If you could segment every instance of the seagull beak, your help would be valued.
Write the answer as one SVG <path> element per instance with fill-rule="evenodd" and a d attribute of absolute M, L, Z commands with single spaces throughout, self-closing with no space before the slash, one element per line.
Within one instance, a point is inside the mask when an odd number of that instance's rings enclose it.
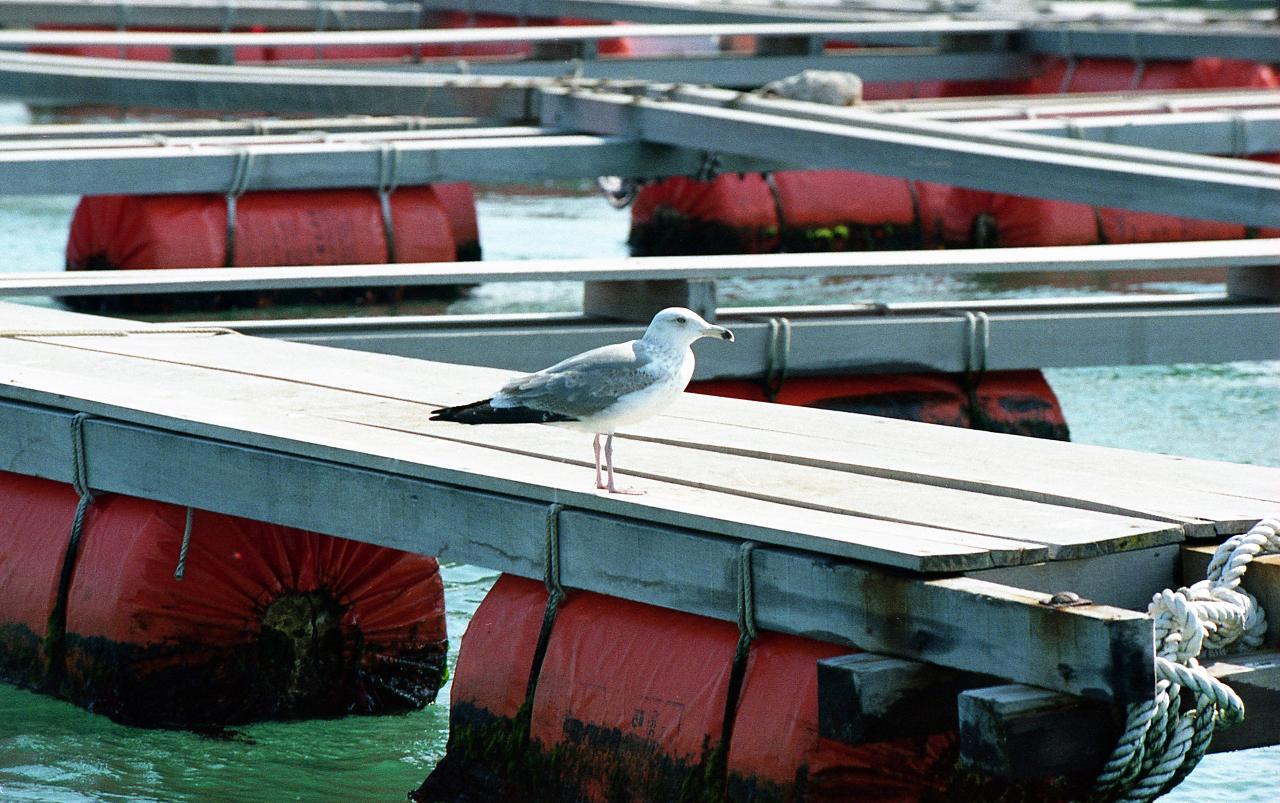
<path fill-rule="evenodd" d="M 707 337 L 713 337 L 722 339 L 730 342 L 734 342 L 734 335 L 729 329 L 722 327 L 712 325 L 703 330 L 702 336 Z"/>

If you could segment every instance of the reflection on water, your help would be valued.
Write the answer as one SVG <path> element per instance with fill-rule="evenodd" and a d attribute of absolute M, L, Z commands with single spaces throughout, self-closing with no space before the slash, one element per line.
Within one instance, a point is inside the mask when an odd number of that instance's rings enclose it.
<path fill-rule="evenodd" d="M 216 741 L 184 733 L 139 730 L 120 726 L 66 704 L 0 684 L 0 801 L 393 800 L 417 786 L 442 754 L 447 736 L 447 691 L 429 710 L 401 716 L 255 725 L 244 728 L 236 740 Z M 1277 465 L 1280 455 L 1280 362 L 1240 364 L 1058 369 L 1046 372 L 1061 400 L 1077 441 L 1191 456 Z M 725 305 L 843 303 L 1082 295 L 1131 290 L 1142 292 L 1220 292 L 1221 275 L 1208 274 L 1066 274 L 1054 276 L 933 276 L 723 281 L 719 297 Z M 488 259 L 612 257 L 625 255 L 628 217 L 597 199 L 588 185 L 557 185 L 534 190 L 490 187 L 478 192 L 482 246 Z M 0 271 L 59 271 L 75 197 L 0 197 Z M 1280 747 L 1210 757 L 1167 801 L 1271 801 L 1274 786 L 1251 781 L 1276 776 Z M 483 286 L 449 308 L 454 312 L 568 311 L 580 306 L 580 286 L 572 283 L 525 283 Z M 445 567 L 452 665 L 465 625 L 495 576 L 484 569 Z M 20 107 L 0 104 L 0 125 L 25 121 Z"/>

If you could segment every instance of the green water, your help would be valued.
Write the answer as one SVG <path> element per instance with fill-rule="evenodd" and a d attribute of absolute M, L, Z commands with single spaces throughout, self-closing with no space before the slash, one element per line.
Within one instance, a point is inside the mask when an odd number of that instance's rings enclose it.
<path fill-rule="evenodd" d="M 0 801 L 403 801 L 405 792 L 417 786 L 442 755 L 447 737 L 447 686 L 435 707 L 405 716 L 262 724 L 243 728 L 233 740 L 214 740 L 186 733 L 128 729 L 64 703 L 0 684 Z M 1189 456 L 1280 465 L 1280 362 L 1047 370 L 1077 441 Z M 1006 277 L 1002 278 L 940 277 L 725 282 L 719 291 L 724 304 L 835 303 L 1094 294 L 1122 290 L 1153 292 L 1221 290 L 1189 276 L 1153 279 L 1101 275 L 1090 277 Z M 533 191 L 487 190 L 478 198 L 483 247 L 488 258 L 563 258 L 624 255 L 628 213 L 613 210 L 590 194 L 559 188 Z M 59 270 L 75 197 L 8 198 L 0 194 L 0 271 Z M 1209 757 L 1168 800 L 1271 803 L 1280 784 L 1280 747 Z M 485 286 L 451 307 L 454 312 L 569 310 L 577 306 L 579 287 L 567 282 Z M 465 625 L 495 577 L 490 571 L 447 565 L 444 570 L 452 662 Z M 0 104 L 0 122 L 19 122 L 20 112 Z"/>

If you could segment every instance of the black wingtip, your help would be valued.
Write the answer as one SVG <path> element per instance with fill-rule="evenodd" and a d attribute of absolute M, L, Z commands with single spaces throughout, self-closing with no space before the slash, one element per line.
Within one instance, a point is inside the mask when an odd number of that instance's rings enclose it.
<path fill-rule="evenodd" d="M 429 420 L 471 424 L 551 423 L 577 420 L 571 416 L 524 407 L 492 407 L 490 398 L 468 404 L 437 409 L 430 414 Z"/>

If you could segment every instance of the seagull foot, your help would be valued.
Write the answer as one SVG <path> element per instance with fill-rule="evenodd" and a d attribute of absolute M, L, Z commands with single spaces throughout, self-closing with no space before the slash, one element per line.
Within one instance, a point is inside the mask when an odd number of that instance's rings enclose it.
<path fill-rule="evenodd" d="M 645 490 L 626 486 L 605 486 L 602 488 L 611 494 L 628 495 L 643 495 L 647 493 Z"/>

